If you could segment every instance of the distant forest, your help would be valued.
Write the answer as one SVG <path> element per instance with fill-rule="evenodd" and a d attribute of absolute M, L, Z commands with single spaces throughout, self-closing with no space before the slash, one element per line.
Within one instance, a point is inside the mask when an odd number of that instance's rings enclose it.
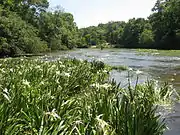
<path fill-rule="evenodd" d="M 152 8 L 153 13 L 147 19 L 141 18 L 131 18 L 128 22 L 120 21 L 114 22 L 110 22 L 106 24 L 100 24 L 97 26 L 92 26 L 85 28 L 78 29 L 78 28 L 71 13 L 67 13 L 62 10 L 62 8 L 56 8 L 53 10 L 49 10 L 49 5 L 48 0 L 1 0 L 0 3 L 0 56 L 13 56 L 18 54 L 33 53 L 38 53 L 56 50 L 65 50 L 74 48 L 79 47 L 90 47 L 94 45 L 108 44 L 113 45 L 116 47 L 133 48 L 145 48 L 168 49 L 180 49 L 180 0 L 157 0 L 156 4 Z"/>

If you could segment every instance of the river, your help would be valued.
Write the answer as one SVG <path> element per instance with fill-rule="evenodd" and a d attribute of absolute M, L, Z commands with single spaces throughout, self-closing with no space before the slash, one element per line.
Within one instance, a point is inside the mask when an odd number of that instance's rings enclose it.
<path fill-rule="evenodd" d="M 135 73 L 135 71 L 139 70 L 143 72 L 144 73 L 139 76 L 139 83 L 143 83 L 149 79 L 155 79 L 160 81 L 161 82 L 168 81 L 171 85 L 172 83 L 174 87 L 179 93 L 180 91 L 180 57 L 166 55 L 166 53 L 162 55 L 159 55 L 159 53 L 154 53 L 144 52 L 139 53 L 137 50 L 133 49 L 106 49 L 102 50 L 98 49 L 78 49 L 76 50 L 64 52 L 60 52 L 48 54 L 54 58 L 62 57 L 67 57 L 80 59 L 92 61 L 90 60 L 98 60 L 102 61 L 107 64 L 115 66 L 123 65 L 133 69 Z M 175 107 L 171 113 L 166 114 L 166 121 L 168 125 L 169 129 L 163 134 L 166 135 L 180 135 L 180 105 L 179 103 L 175 103 Z M 116 82 L 121 84 L 122 87 L 126 87 L 127 81 L 127 71 L 117 72 L 119 71 L 113 70 L 111 73 L 111 78 L 114 78 Z M 134 74 L 131 78 L 132 84 L 134 84 L 136 80 L 137 76 Z M 168 55 L 168 50 L 167 53 Z"/>

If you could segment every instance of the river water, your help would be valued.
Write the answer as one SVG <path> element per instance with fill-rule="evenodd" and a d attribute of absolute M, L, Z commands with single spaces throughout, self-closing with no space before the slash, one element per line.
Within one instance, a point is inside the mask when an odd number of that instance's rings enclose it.
<path fill-rule="evenodd" d="M 151 53 L 145 52 L 140 54 L 137 50 L 131 49 L 106 49 L 102 50 L 96 49 L 78 49 L 76 50 L 64 52 L 60 52 L 49 54 L 50 56 L 57 57 L 68 57 L 86 60 L 98 60 L 102 61 L 107 64 L 115 66 L 119 66 L 122 65 L 127 66 L 135 71 L 139 70 L 143 72 L 144 73 L 139 76 L 139 83 L 145 82 L 149 79 L 156 79 L 162 82 L 167 81 L 171 84 L 173 84 L 174 88 L 179 92 L 180 92 L 180 57 L 174 56 L 159 55 L 156 53 Z M 167 122 L 169 130 L 166 131 L 164 135 L 180 135 L 180 105 L 179 103 L 175 103 L 175 105 L 174 109 L 172 113 L 166 114 Z M 116 82 L 121 84 L 122 87 L 126 87 L 127 83 L 127 75 L 128 75 L 127 71 L 125 71 L 119 72 L 115 70 L 111 72 L 111 78 L 114 78 Z M 137 76 L 135 75 L 131 77 L 132 84 L 134 84 L 136 81 Z"/>

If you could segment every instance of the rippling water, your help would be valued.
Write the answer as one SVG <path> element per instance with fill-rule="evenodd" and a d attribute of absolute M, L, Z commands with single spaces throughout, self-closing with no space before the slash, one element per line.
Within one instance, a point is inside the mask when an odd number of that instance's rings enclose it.
<path fill-rule="evenodd" d="M 48 55 L 54 56 L 54 58 L 63 56 L 64 57 L 70 57 L 79 59 L 90 60 L 88 61 L 95 60 L 100 60 L 110 65 L 124 65 L 129 67 L 136 71 L 137 70 L 143 71 L 143 73 L 140 77 L 139 82 L 140 83 L 147 81 L 147 79 L 157 79 L 163 82 L 163 81 L 167 81 L 172 84 L 176 89 L 176 90 L 180 92 L 180 57 L 166 56 L 160 56 L 147 53 L 143 53 L 143 55 L 139 55 L 139 54 L 136 50 L 126 49 L 109 49 L 105 50 L 93 49 L 78 49 L 78 50 L 63 52 L 56 53 L 50 54 Z M 169 129 L 170 130 L 166 131 L 164 135 L 180 135 L 180 104 L 176 102 L 173 112 L 168 114 L 168 113 L 165 114 Z M 127 81 L 127 71 L 119 72 L 115 71 L 111 71 L 111 78 L 115 78 L 116 82 L 121 83 L 121 87 L 126 87 Z M 137 75 L 133 75 L 131 78 L 132 84 L 135 83 Z"/>

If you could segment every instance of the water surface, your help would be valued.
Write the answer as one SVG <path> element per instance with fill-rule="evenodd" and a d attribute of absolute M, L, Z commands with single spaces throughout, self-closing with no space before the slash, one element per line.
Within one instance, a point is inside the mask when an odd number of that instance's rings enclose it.
<path fill-rule="evenodd" d="M 64 57 L 68 57 L 86 60 L 92 61 L 93 60 L 98 60 L 102 61 L 107 64 L 115 66 L 123 65 L 133 69 L 133 73 L 131 77 L 132 84 L 135 84 L 137 77 L 138 76 L 134 73 L 138 70 L 143 71 L 143 72 L 144 73 L 139 76 L 139 83 L 145 82 L 149 79 L 156 79 L 162 82 L 167 81 L 171 84 L 176 88 L 176 90 L 180 92 L 180 57 L 177 56 L 177 53 L 174 57 L 171 53 L 171 55 L 168 55 L 168 51 L 162 55 L 157 55 L 158 53 L 154 54 L 156 53 L 149 54 L 151 53 L 145 52 L 140 54 L 137 50 L 129 49 L 106 49 L 102 50 L 96 49 L 78 49 L 76 50 L 64 52 L 60 52 L 49 54 L 50 55 L 54 57 L 52 58 Z M 165 134 L 163 135 L 180 135 L 180 104 L 176 102 L 173 112 L 165 115 L 167 119 L 166 121 L 168 124 L 169 130 L 165 132 Z M 111 72 L 111 78 L 115 79 L 117 83 L 121 83 L 121 87 L 126 87 L 127 83 L 127 79 L 128 75 L 127 71 L 125 71 L 119 72 L 115 70 Z"/>

